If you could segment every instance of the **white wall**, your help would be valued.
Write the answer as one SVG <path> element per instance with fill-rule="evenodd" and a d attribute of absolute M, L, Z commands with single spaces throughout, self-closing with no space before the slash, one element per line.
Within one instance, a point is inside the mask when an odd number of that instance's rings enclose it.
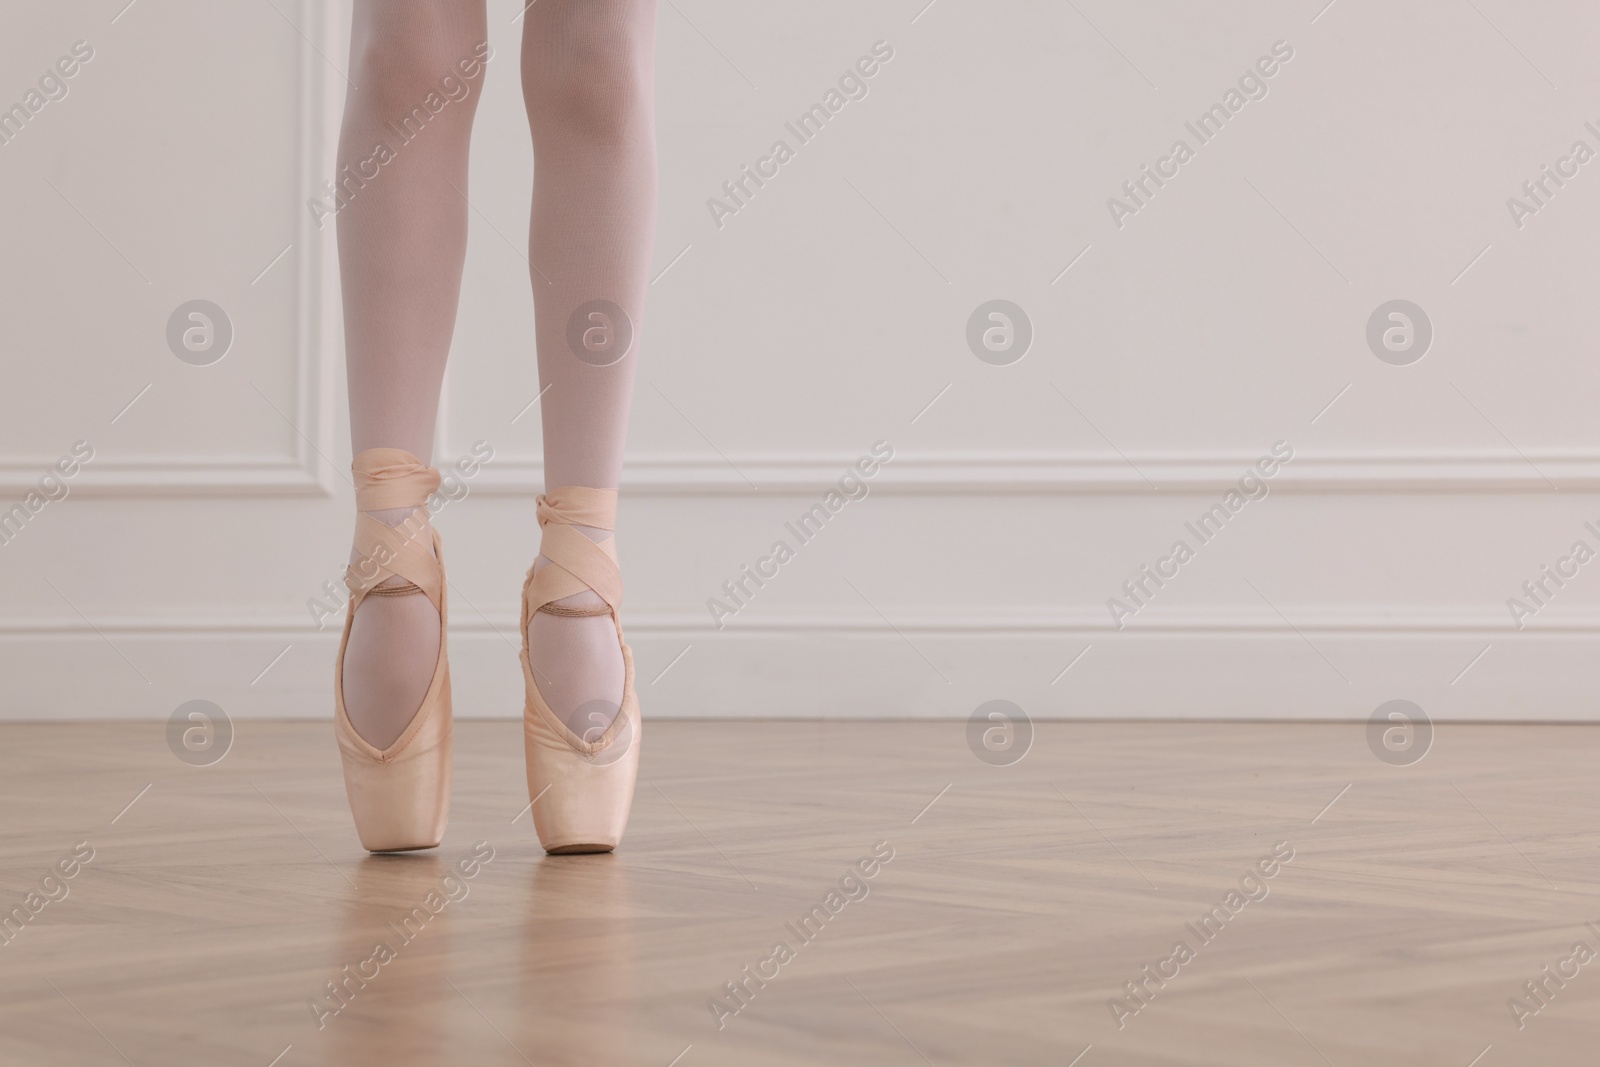
<path fill-rule="evenodd" d="M 1359 717 L 1400 696 L 1440 718 L 1594 718 L 1600 563 L 1585 567 L 1518 631 L 1505 602 L 1579 539 L 1600 550 L 1600 459 L 1593 303 L 1600 161 L 1586 165 L 1518 227 L 1506 201 L 1580 140 L 1600 150 L 1595 68 L 1600 18 L 1590 5 L 1311 3 L 1124 4 L 676 0 L 659 14 L 660 226 L 621 518 L 629 626 L 648 715 L 964 716 L 985 699 L 1011 698 L 1035 716 Z M 310 0 L 69 0 L 0 14 L 0 106 L 22 97 L 80 39 L 95 55 L 0 153 L 5 400 L 0 426 L 0 512 L 81 440 L 95 457 L 0 550 L 0 714 L 7 718 L 158 717 L 199 696 L 239 716 L 326 716 L 336 625 L 317 632 L 305 602 L 340 573 L 352 510 L 332 236 L 312 227 L 305 200 L 327 178 L 344 84 L 346 10 Z M 536 391 L 524 242 L 531 161 L 517 84 L 517 0 L 490 0 L 492 62 L 474 147 L 472 243 L 438 459 L 489 441 L 497 457 L 442 516 L 454 593 L 451 633 L 459 715 L 515 715 L 521 702 L 515 635 L 519 581 L 537 545 L 532 499 L 541 481 Z M 895 458 L 719 632 L 706 603 L 879 439 Z M 1295 457 L 1119 631 L 1105 603 L 1142 564 L 1152 563 L 1276 441 Z M 878 40 L 895 53 L 854 100 L 719 229 L 706 201 L 777 138 Z M 1106 201 L 1159 157 L 1278 40 L 1294 49 L 1265 86 L 1119 229 Z M 196 297 L 224 307 L 237 332 L 226 358 L 203 368 L 178 361 L 164 339 L 169 314 Z M 1436 333 L 1426 357 L 1405 367 L 1379 361 L 1363 336 L 1374 308 L 1398 297 L 1425 308 Z M 1037 335 L 1021 362 L 992 367 L 966 347 L 968 315 L 994 297 L 1021 305 Z"/>

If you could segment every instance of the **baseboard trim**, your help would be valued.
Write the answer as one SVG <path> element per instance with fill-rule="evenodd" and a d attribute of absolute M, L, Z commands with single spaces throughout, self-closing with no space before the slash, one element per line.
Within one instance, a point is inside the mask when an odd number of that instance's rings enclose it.
<path fill-rule="evenodd" d="M 1168 613 L 1115 631 L 1090 608 L 1070 611 L 911 612 L 885 605 L 886 618 L 842 611 L 736 620 L 720 632 L 696 613 L 641 611 L 626 616 L 642 702 L 651 718 L 804 719 L 964 719 L 995 697 L 1011 700 L 1037 719 L 1351 721 L 1350 745 L 1363 745 L 1361 726 L 1381 703 L 1400 696 L 1442 720 L 1595 722 L 1600 670 L 1591 652 L 1600 619 L 1585 610 L 1538 618 L 1520 632 L 1488 611 L 1464 612 L 1299 609 L 1284 605 L 1289 622 L 1254 610 Z M 339 627 L 316 631 L 307 617 L 265 616 L 8 620 L 0 624 L 0 669 L 8 683 L 0 702 L 0 721 L 87 719 L 164 720 L 181 702 L 211 699 L 238 720 L 327 718 Z M 522 702 L 516 621 L 510 616 L 453 620 L 450 643 L 456 710 L 466 718 L 516 718 Z M 949 743 L 964 745 L 958 721 Z"/>
<path fill-rule="evenodd" d="M 1006 634 L 1077 634 L 1136 639 L 1145 635 L 1321 634 L 1446 636 L 1485 635 L 1508 638 L 1550 634 L 1600 634 L 1600 609 L 1549 609 L 1528 619 L 1519 631 L 1507 609 L 1480 607 L 1455 609 L 1360 606 L 1284 606 L 1282 615 L 1268 608 L 1148 609 L 1116 626 L 1104 605 L 1044 609 L 885 607 L 885 616 L 869 610 L 827 610 L 758 614 L 734 615 L 718 628 L 708 611 L 624 610 L 623 620 L 628 633 L 699 636 L 754 634 L 779 635 L 930 633 L 955 637 Z M 136 634 L 155 638 L 218 635 L 248 638 L 317 637 L 318 629 L 308 611 L 265 614 L 218 613 L 214 615 L 77 617 L 62 615 L 0 618 L 0 642 L 54 635 Z M 462 613 L 451 620 L 451 634 L 492 634 L 516 630 L 518 618 L 509 612 L 486 616 Z M 330 618 L 320 633 L 338 635 L 338 620 Z"/>

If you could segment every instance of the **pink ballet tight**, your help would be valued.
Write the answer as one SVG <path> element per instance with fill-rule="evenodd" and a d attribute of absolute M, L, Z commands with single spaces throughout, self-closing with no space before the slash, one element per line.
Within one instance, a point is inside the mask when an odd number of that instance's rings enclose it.
<path fill-rule="evenodd" d="M 617 487 L 619 477 L 653 241 L 656 182 L 653 118 L 655 0 L 538 0 L 525 10 L 520 72 L 536 159 L 529 251 L 535 308 L 546 486 Z M 393 149 L 375 177 L 353 192 L 337 215 L 353 449 L 400 447 L 430 463 L 442 375 L 455 323 L 467 236 L 468 145 L 478 97 L 484 86 L 486 19 L 484 0 L 355 0 L 349 92 L 339 147 L 340 172 L 370 159 L 380 142 Z M 368 597 L 358 611 L 346 653 L 344 694 L 352 724 L 371 744 L 387 748 L 412 718 L 432 676 L 440 620 L 424 596 Z M 579 735 L 610 720 L 621 698 L 623 666 L 610 618 L 538 614 L 530 622 L 530 651 L 543 693 Z M 413 119 L 409 141 L 395 133 L 420 106 L 427 120 Z M 567 599 L 575 606 L 599 605 L 599 598 L 583 592 Z M 377 516 L 396 525 L 404 511 Z M 623 354 L 614 342 L 625 335 L 631 343 Z M 579 528 L 598 541 L 611 533 Z"/>

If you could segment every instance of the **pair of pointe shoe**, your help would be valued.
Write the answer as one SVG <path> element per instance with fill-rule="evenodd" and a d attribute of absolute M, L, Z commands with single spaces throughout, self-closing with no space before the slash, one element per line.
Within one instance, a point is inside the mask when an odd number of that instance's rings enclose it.
<path fill-rule="evenodd" d="M 617 847 L 626 826 L 636 779 L 642 726 L 634 682 L 634 665 L 617 616 L 623 588 L 611 539 L 597 545 L 572 526 L 615 529 L 616 490 L 566 486 L 538 497 L 538 518 L 542 531 L 541 554 L 552 562 L 535 574 L 531 566 L 523 589 L 521 662 L 525 684 L 524 733 L 527 778 L 534 826 L 543 847 L 550 854 L 608 852 Z M 452 754 L 452 714 L 446 645 L 447 611 L 443 556 L 439 534 L 432 532 L 432 552 L 405 526 L 391 527 L 365 514 L 358 515 L 357 542 L 365 554 L 361 570 L 348 569 L 345 580 L 351 592 L 335 675 L 335 726 L 348 798 L 361 843 L 370 852 L 397 852 L 436 847 L 442 840 L 449 812 Z M 440 614 L 439 652 L 431 685 L 406 730 L 387 749 L 378 750 L 355 732 L 343 700 L 343 659 L 356 609 L 367 595 L 426 595 Z M 597 737 L 579 737 L 553 712 L 539 690 L 528 652 L 528 623 L 538 610 L 561 615 L 609 614 L 616 625 L 625 668 L 623 698 L 616 718 Z M 440 483 L 440 474 L 404 450 L 384 448 L 361 451 L 353 461 L 359 511 L 423 507 Z M 595 611 L 574 611 L 554 602 L 584 590 L 594 590 L 606 604 Z M 390 576 L 399 576 L 405 584 L 376 588 Z"/>

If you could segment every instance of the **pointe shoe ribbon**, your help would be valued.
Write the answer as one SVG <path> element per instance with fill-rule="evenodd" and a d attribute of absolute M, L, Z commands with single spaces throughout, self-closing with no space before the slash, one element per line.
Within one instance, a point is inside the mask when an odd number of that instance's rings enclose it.
<path fill-rule="evenodd" d="M 537 515 L 541 530 L 541 554 L 552 562 L 534 574 L 531 570 L 532 584 L 530 594 L 531 608 L 535 611 L 547 604 L 582 591 L 593 590 L 615 612 L 620 609 L 623 591 L 613 538 L 597 543 L 572 527 L 580 525 L 614 532 L 617 491 L 578 487 L 564 487 L 537 497 Z"/>
<path fill-rule="evenodd" d="M 391 576 L 399 576 L 422 591 L 438 611 L 442 611 L 442 568 L 423 532 L 429 530 L 426 516 L 409 515 L 397 527 L 386 524 L 366 512 L 407 507 L 421 511 L 442 480 L 437 469 L 424 466 L 411 454 L 401 449 L 381 448 L 362 451 L 352 465 L 356 488 L 357 519 L 355 541 L 362 560 L 346 569 L 345 581 L 352 594 L 352 611 L 373 588 Z"/>

